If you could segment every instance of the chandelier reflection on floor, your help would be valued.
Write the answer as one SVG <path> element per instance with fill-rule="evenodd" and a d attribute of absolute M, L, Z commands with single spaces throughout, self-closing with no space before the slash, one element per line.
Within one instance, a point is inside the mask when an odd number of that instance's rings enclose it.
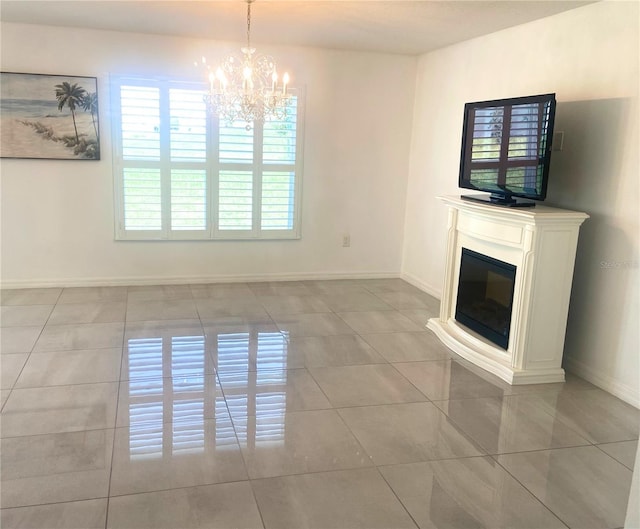
<path fill-rule="evenodd" d="M 203 56 L 201 65 L 207 69 L 209 90 L 204 98 L 210 111 L 216 114 L 220 119 L 230 123 L 241 121 L 245 122 L 247 130 L 251 129 L 253 121 L 262 122 L 272 117 L 280 120 L 286 118 L 286 111 L 290 96 L 287 91 L 290 76 L 285 72 L 280 83 L 274 58 L 264 55 L 255 55 L 256 49 L 251 47 L 250 33 L 251 27 L 251 5 L 255 0 L 247 0 L 247 46 L 240 49 L 243 57 L 227 56 L 214 72 Z"/>

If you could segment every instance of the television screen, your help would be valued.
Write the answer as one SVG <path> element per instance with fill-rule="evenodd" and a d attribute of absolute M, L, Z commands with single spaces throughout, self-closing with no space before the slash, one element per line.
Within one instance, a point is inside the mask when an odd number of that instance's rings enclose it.
<path fill-rule="evenodd" d="M 512 197 L 520 197 L 542 201 L 546 196 L 555 110 L 555 93 L 532 96 L 472 103 L 465 104 L 459 182 L 460 187 L 492 193 L 491 201 L 514 205 L 528 205 L 533 203 L 516 203 Z M 473 199 L 477 197 L 462 197 Z"/>

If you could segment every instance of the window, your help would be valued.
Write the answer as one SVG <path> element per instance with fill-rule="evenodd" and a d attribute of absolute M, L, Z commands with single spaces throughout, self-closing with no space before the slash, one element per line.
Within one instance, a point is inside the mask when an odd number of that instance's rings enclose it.
<path fill-rule="evenodd" d="M 116 208 L 116 238 L 129 240 L 222 239 L 274 239 L 299 237 L 302 128 L 302 96 L 293 90 L 286 117 L 253 124 L 248 130 L 244 122 L 227 123 L 209 115 L 203 99 L 204 92 L 201 84 L 168 80 L 116 77 L 111 80 L 114 136 L 114 161 Z"/>

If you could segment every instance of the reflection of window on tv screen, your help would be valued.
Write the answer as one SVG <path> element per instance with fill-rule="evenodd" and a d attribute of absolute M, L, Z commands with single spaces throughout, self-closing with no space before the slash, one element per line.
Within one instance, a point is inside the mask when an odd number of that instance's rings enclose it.
<path fill-rule="evenodd" d="M 543 173 L 544 167 L 542 160 L 545 156 L 549 118 L 550 102 L 537 101 L 511 105 L 475 107 L 469 110 L 466 132 L 466 150 L 462 177 L 474 187 L 486 191 L 507 192 L 519 195 L 541 195 L 543 191 Z"/>

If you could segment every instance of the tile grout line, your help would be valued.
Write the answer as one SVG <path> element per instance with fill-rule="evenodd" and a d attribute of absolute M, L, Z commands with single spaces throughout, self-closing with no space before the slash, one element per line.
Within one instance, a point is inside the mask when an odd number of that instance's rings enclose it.
<path fill-rule="evenodd" d="M 54 311 L 60 297 L 62 295 L 63 289 L 60 289 L 60 292 L 57 297 L 55 303 L 53 303 L 51 310 L 44 323 L 27 356 L 23 365 L 13 383 L 9 389 L 9 393 L 6 398 L 0 409 L 0 412 L 3 412 L 6 405 L 9 401 L 18 381 L 31 357 L 38 342 L 43 333 L 46 326 Z"/>
<path fill-rule="evenodd" d="M 113 429 L 109 475 L 105 516 L 105 521 L 104 528 L 108 529 L 109 512 L 110 508 L 111 486 L 113 471 L 113 465 L 116 448 L 115 443 L 117 428 L 117 422 L 120 400 L 120 393 L 122 386 L 122 371 L 121 373 L 126 347 L 126 326 L 128 306 L 128 298 L 129 290 L 127 286 L 126 292 L 125 307 L 124 322 L 122 331 L 121 354 L 119 367 L 117 371 L 119 376 L 118 385 L 118 390 L 116 394 L 115 407 L 115 411 Z"/>
<path fill-rule="evenodd" d="M 62 505 L 70 503 L 76 503 L 93 501 L 104 500 L 108 499 L 105 495 L 96 497 L 74 500 L 58 501 L 48 502 L 30 505 L 22 505 L 11 507 L 1 507 L 0 511 L 6 511 L 16 509 L 26 509 L 44 506 L 57 505 Z"/>
<path fill-rule="evenodd" d="M 403 508 L 412 521 L 418 529 L 420 528 L 420 525 L 408 509 L 404 503 L 398 495 L 395 490 L 388 481 L 380 469 L 380 467 L 376 465 L 376 470 L 381 477 L 384 482 L 390 490 L 394 496 Z"/>
<path fill-rule="evenodd" d="M 608 444 L 613 444 L 621 442 L 629 442 L 638 441 L 636 440 L 628 440 L 626 441 L 616 441 L 609 443 L 605 443 L 593 444 L 592 446 L 596 447 L 597 448 L 606 455 L 629 470 L 633 473 L 634 469 L 629 467 L 624 463 L 605 451 L 601 447 L 601 445 Z"/>
<path fill-rule="evenodd" d="M 497 458 L 499 456 L 490 456 L 496 463 L 499 466 L 521 486 L 547 510 L 564 525 L 569 529 L 571 527 L 568 522 L 566 522 L 548 506 L 535 494 L 527 487 L 514 475 L 503 465 L 500 462 Z M 551 451 L 549 450 L 541 450 L 544 451 Z"/>
<path fill-rule="evenodd" d="M 205 354 L 210 356 L 215 373 L 214 376 L 222 394 L 229 419 L 239 451 L 245 475 L 247 479 L 240 482 L 247 482 L 249 486 L 256 508 L 258 512 L 263 529 L 266 527 L 264 521 L 263 515 L 256 497 L 254 489 L 251 482 L 247 466 L 246 459 L 241 447 L 235 422 L 230 412 L 228 403 L 224 389 L 221 384 L 215 360 L 213 357 L 213 353 L 207 350 L 207 343 L 208 337 L 196 302 L 196 310 L 199 318 L 205 344 Z M 238 371 L 242 373 L 244 371 Z"/>

